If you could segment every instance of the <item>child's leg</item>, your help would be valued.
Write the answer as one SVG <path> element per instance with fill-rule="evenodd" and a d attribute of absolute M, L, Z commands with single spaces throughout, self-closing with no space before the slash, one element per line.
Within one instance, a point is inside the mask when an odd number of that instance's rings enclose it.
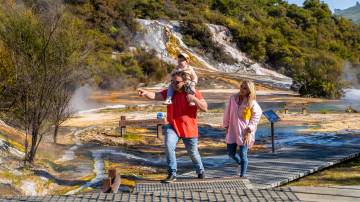
<path fill-rule="evenodd" d="M 162 103 L 166 105 L 172 104 L 172 99 L 174 92 L 174 90 L 171 84 L 168 86 L 167 95 L 167 97 L 166 100 Z"/>
<path fill-rule="evenodd" d="M 192 90 L 195 94 L 196 91 L 196 87 L 195 89 L 196 83 L 192 81 L 190 84 L 191 91 Z"/>
<path fill-rule="evenodd" d="M 168 86 L 167 95 L 168 98 L 169 96 L 171 100 L 172 96 L 173 98 L 174 90 L 171 84 Z"/>
<path fill-rule="evenodd" d="M 192 92 L 193 90 L 194 94 L 196 92 L 195 85 L 196 85 L 195 82 L 191 81 L 190 83 L 189 81 L 189 85 Z M 195 102 L 190 102 L 189 105 L 194 106 L 195 106 Z"/>

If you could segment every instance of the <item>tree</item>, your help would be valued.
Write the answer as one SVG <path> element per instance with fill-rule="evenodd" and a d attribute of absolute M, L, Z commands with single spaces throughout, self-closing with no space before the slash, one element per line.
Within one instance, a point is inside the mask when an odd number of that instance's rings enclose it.
<path fill-rule="evenodd" d="M 35 14 L 32 10 L 24 8 L 16 8 L 8 7 L 0 10 L 4 14 L 0 19 L 0 42 L 2 49 L 2 55 L 7 57 L 0 61 L 0 71 L 13 72 L 5 78 L 1 78 L 0 84 L 7 87 L 0 97 L 3 103 L 13 103 L 7 106 L 8 110 L 5 112 L 9 121 L 22 129 L 26 132 L 25 147 L 25 162 L 32 163 L 44 135 L 54 121 L 55 113 L 61 114 L 61 117 L 65 116 L 64 109 L 68 105 L 67 99 L 61 100 L 62 92 L 67 92 L 76 81 L 77 77 L 77 69 L 85 57 L 86 47 L 85 39 L 81 38 L 81 23 L 67 14 L 60 10 L 53 10 L 40 14 Z M 9 64 L 5 63 L 6 60 Z"/>
<path fill-rule="evenodd" d="M 59 89 L 56 95 L 54 95 L 53 100 L 52 99 L 53 103 L 51 110 L 51 117 L 52 125 L 54 126 L 53 139 L 54 143 L 57 143 L 57 140 L 59 128 L 61 124 L 69 118 L 72 114 L 72 112 L 68 106 L 70 101 L 73 94 L 73 91 L 72 84 L 62 81 L 62 83 L 63 87 Z"/>

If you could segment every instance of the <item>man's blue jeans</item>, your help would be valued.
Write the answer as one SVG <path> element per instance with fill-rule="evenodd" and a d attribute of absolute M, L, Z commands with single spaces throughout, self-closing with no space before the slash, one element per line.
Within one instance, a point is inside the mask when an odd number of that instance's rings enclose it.
<path fill-rule="evenodd" d="M 240 176 L 243 177 L 246 175 L 248 164 L 248 159 L 247 155 L 248 147 L 245 145 L 240 146 L 239 152 L 237 156 L 236 154 L 237 144 L 235 143 L 233 144 L 227 144 L 227 147 L 228 155 L 233 159 L 240 165 L 241 169 L 241 171 Z"/>
<path fill-rule="evenodd" d="M 176 176 L 177 167 L 176 156 L 176 145 L 180 138 L 179 138 L 175 131 L 170 125 L 166 125 L 164 128 L 165 138 L 165 147 L 166 157 L 168 168 L 169 175 L 170 174 L 172 174 Z M 198 138 L 181 138 L 182 139 L 188 153 L 196 169 L 196 174 L 200 174 L 204 172 L 204 168 L 201 159 L 198 149 Z"/>

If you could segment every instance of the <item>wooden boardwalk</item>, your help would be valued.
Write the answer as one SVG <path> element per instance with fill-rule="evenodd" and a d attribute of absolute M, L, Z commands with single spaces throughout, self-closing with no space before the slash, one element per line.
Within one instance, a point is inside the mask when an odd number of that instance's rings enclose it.
<path fill-rule="evenodd" d="M 81 201 L 124 201 L 128 202 L 139 201 L 139 202 L 146 201 L 152 201 L 156 202 L 165 201 L 234 201 L 235 202 L 246 201 L 301 201 L 288 187 L 284 189 L 253 190 L 252 189 L 244 190 L 217 190 L 203 191 L 199 192 L 190 190 L 186 191 L 163 191 L 139 193 L 129 193 L 107 194 L 100 193 L 86 194 L 81 194 L 73 196 L 58 196 L 36 197 L 11 197 L 2 199 L 6 201 L 60 201 L 64 202 Z"/>
<path fill-rule="evenodd" d="M 50 196 L 42 197 L 18 196 L 0 197 L 0 201 L 8 202 L 9 201 L 31 201 L 68 202 L 107 201 L 122 201 L 126 202 L 141 201 L 152 201 L 156 202 L 165 201 L 217 201 L 221 202 L 225 201 L 232 202 L 245 202 L 280 201 L 284 202 L 293 201 L 312 201 L 323 202 L 340 201 L 355 202 L 360 201 L 360 186 L 355 187 L 297 187 L 275 188 L 271 189 L 229 190 L 190 191 L 162 191 L 139 193 L 135 193 L 123 192 L 115 194 L 94 193 L 88 194 L 83 194 L 67 196 Z"/>
<path fill-rule="evenodd" d="M 352 145 L 346 146 L 342 145 L 337 147 L 333 146 L 312 145 L 306 144 L 300 144 L 292 147 L 283 149 L 274 154 L 268 153 L 253 154 L 249 155 L 248 178 L 255 189 L 273 188 L 287 183 L 294 180 L 349 159 L 360 155 L 360 145 Z M 206 169 L 206 177 L 211 178 L 235 176 L 236 168 L 233 161 L 225 156 L 222 160 L 220 159 L 218 164 L 221 165 Z M 195 178 L 196 176 L 195 172 L 183 173 L 180 177 L 191 178 Z"/>
<path fill-rule="evenodd" d="M 152 183 L 137 183 L 136 188 L 135 186 L 134 192 L 143 192 L 166 191 L 185 191 L 189 190 L 194 191 L 220 190 L 224 190 L 247 189 L 252 189 L 253 187 L 249 180 L 236 177 L 231 178 L 210 178 L 202 180 L 196 179 L 179 179 L 178 181 L 171 183 L 158 183 L 160 182 Z"/>

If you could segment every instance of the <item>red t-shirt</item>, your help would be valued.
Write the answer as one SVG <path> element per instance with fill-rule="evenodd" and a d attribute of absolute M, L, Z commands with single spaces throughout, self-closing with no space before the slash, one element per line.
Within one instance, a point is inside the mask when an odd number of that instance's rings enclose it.
<path fill-rule="evenodd" d="M 180 92 L 174 91 L 174 95 L 172 99 L 172 104 L 167 106 L 167 120 L 175 130 L 177 134 L 180 138 L 189 138 L 198 137 L 198 131 L 197 118 L 196 120 L 197 114 L 197 106 L 190 106 L 186 96 L 188 95 L 184 92 Z M 202 94 L 196 90 L 195 95 L 199 100 L 203 99 Z M 167 89 L 160 92 L 165 100 L 166 96 L 167 97 Z"/>

